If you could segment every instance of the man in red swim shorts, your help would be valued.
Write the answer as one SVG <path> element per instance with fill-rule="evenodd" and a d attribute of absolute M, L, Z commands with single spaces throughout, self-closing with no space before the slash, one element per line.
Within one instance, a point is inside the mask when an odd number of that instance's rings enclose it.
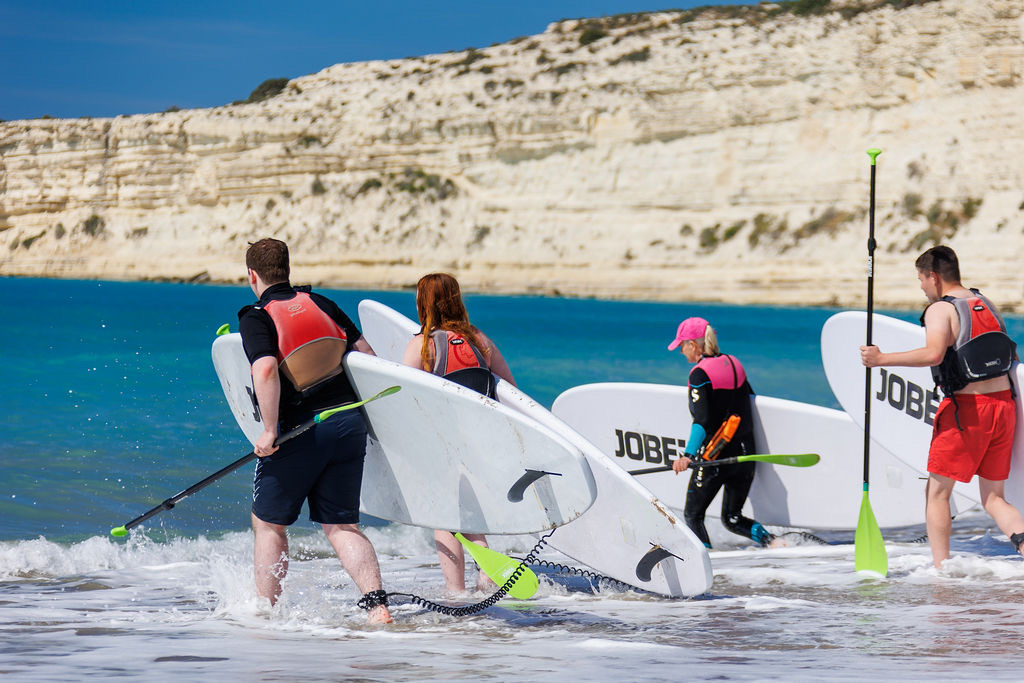
<path fill-rule="evenodd" d="M 1007 373 L 1016 350 L 994 305 L 974 289 L 966 289 L 961 283 L 957 256 L 948 246 L 935 246 L 923 253 L 915 263 L 922 289 L 930 303 L 921 319 L 926 331 L 926 346 L 903 352 L 883 353 L 875 346 L 860 346 L 863 365 L 868 367 L 891 366 L 932 367 L 932 373 L 945 395 L 935 416 L 928 465 L 929 479 L 926 491 L 926 528 L 936 569 L 948 558 L 951 529 L 950 497 L 956 481 L 968 482 L 977 474 L 982 504 L 1019 554 L 1024 548 L 1024 520 L 1018 510 L 1005 499 L 1004 484 L 1009 475 L 1014 436 L 1016 407 Z M 973 341 L 985 335 L 983 342 Z"/>

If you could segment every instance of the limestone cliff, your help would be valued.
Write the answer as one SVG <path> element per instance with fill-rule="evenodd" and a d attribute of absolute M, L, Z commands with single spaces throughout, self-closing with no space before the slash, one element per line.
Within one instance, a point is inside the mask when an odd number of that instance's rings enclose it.
<path fill-rule="evenodd" d="M 906 0 L 900 3 L 832 5 L 816 15 L 769 4 L 555 22 L 543 33 L 483 49 L 391 61 L 342 64 L 291 81 L 279 95 L 258 103 L 105 119 L 13 121 L 0 126 L 0 275 L 240 280 L 246 241 L 271 234 L 291 243 L 295 281 L 375 288 L 409 287 L 422 274 L 439 268 L 455 273 L 469 290 L 653 299 L 863 305 L 870 146 L 883 148 L 878 168 L 876 299 L 880 306 L 920 304 L 912 263 L 918 251 L 940 240 L 961 252 L 965 279 L 1016 310 L 1024 310 L 1024 279 L 1017 261 L 1024 242 L 1024 0 Z"/>

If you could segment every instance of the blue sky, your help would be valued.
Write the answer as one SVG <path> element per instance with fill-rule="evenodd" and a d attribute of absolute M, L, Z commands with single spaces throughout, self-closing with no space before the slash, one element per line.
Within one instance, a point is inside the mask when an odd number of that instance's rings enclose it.
<path fill-rule="evenodd" d="M 309 74 L 339 62 L 395 58 L 480 47 L 543 31 L 547 24 L 558 19 L 715 4 L 741 4 L 719 0 L 646 0 L 530 0 L 502 2 L 452 0 L 433 3 L 408 0 L 311 2 L 302 0 L 250 0 L 246 2 L 121 0 L 11 2 L 0 0 L 0 120 L 12 120 L 47 115 L 57 117 L 104 116 L 163 111 L 172 106 L 183 108 L 216 106 L 244 98 L 265 79 Z"/>

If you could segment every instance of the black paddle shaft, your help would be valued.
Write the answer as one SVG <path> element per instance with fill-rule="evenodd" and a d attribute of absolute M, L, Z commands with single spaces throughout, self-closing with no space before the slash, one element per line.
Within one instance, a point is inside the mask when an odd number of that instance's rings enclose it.
<path fill-rule="evenodd" d="M 254 451 L 233 462 L 207 477 L 175 495 L 169 498 L 140 516 L 123 525 L 124 530 L 131 529 L 149 519 L 162 511 L 172 509 L 177 503 L 241 467 L 257 457 Z M 316 419 L 311 419 L 277 439 L 276 445 L 280 445 L 304 432 L 316 424 Z"/>
<path fill-rule="evenodd" d="M 171 509 L 180 501 L 237 469 L 258 456 L 253 451 L 179 493 L 119 528 L 111 531 L 115 535 L 124 535 L 113 531 L 128 530 L 138 525 L 162 511 Z M 320 412 L 316 416 L 280 437 L 274 443 L 278 446 L 299 435 L 338 412 L 355 409 L 375 400 L 395 393 L 400 390 L 401 386 L 395 385 L 382 390 L 372 397 L 363 400 Z"/>
<path fill-rule="evenodd" d="M 867 269 L 867 305 L 866 346 L 872 346 L 874 255 L 876 246 L 875 235 L 875 182 L 876 174 L 875 157 L 872 157 L 870 172 L 869 234 L 867 245 L 868 252 Z M 865 367 L 865 374 L 864 431 L 863 481 L 866 486 L 869 481 L 870 443 L 871 395 L 871 367 Z"/>
<path fill-rule="evenodd" d="M 125 531 L 134 528 L 162 511 L 172 509 L 178 502 L 238 469 L 256 457 L 255 452 L 250 452 L 217 472 L 194 484 L 188 488 L 169 498 L 140 516 L 123 525 Z"/>
<path fill-rule="evenodd" d="M 726 465 L 736 464 L 740 462 L 747 462 L 739 460 L 740 456 L 718 460 L 702 461 L 695 461 L 690 464 L 690 468 L 714 467 Z M 629 472 L 632 476 L 668 471 L 673 471 L 673 466 L 658 466 Z"/>

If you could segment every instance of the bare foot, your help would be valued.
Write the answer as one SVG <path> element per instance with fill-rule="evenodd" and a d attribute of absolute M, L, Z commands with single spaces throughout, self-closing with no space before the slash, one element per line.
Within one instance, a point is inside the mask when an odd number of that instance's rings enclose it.
<path fill-rule="evenodd" d="M 464 585 L 460 587 L 446 585 L 444 595 L 446 599 L 457 599 L 464 598 L 469 595 L 469 592 Z"/>
<path fill-rule="evenodd" d="M 480 571 L 476 588 L 477 591 L 491 593 L 497 590 L 498 585 L 485 574 Z"/>
<path fill-rule="evenodd" d="M 368 623 L 373 624 L 384 624 L 393 623 L 394 621 L 386 605 L 377 605 L 369 610 L 368 617 Z"/>
<path fill-rule="evenodd" d="M 773 548 L 771 549 L 788 547 L 788 543 L 782 536 L 777 536 L 765 547 L 769 548 Z"/>

